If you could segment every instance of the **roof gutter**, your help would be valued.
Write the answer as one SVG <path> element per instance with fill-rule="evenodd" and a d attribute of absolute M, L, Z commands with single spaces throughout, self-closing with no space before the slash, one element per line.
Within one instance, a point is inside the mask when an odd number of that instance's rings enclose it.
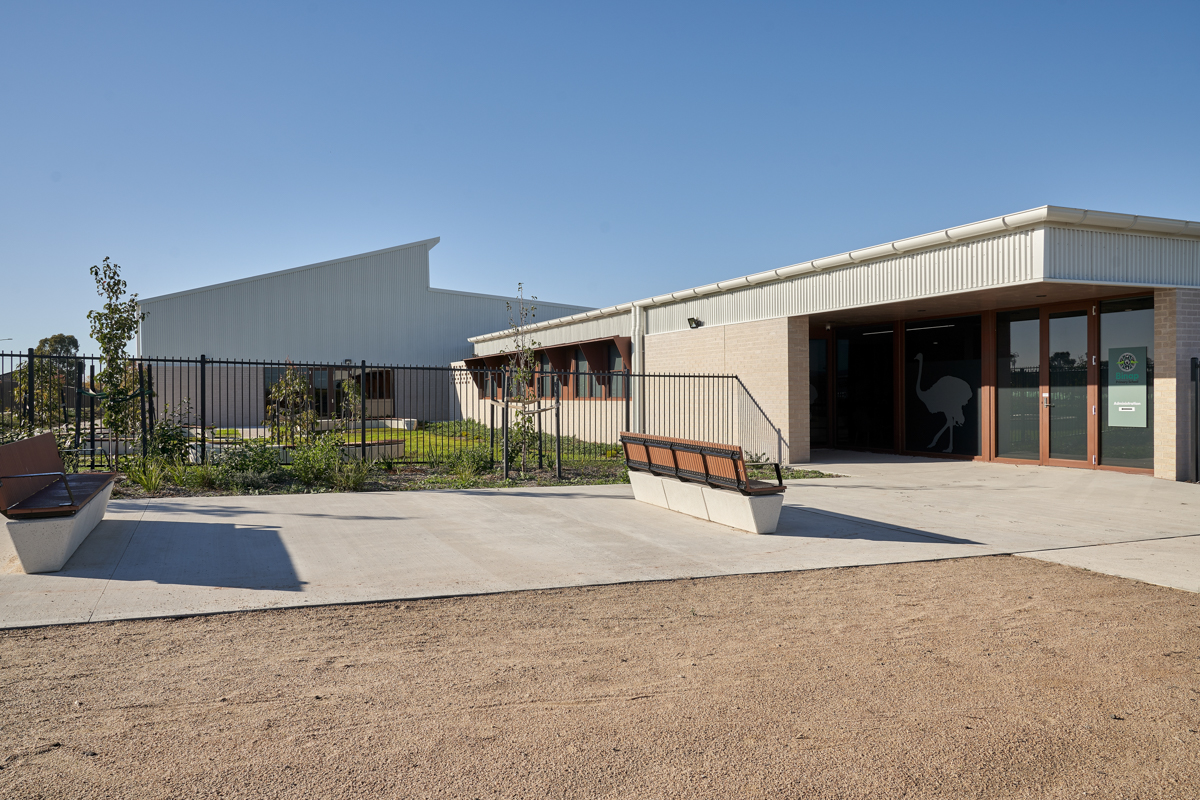
<path fill-rule="evenodd" d="M 767 283 L 909 253 L 1048 223 L 1171 236 L 1200 237 L 1200 222 L 1131 215 L 1054 206 L 1043 206 L 1029 210 L 796 264 L 729 280 L 525 326 L 526 330 L 536 330 L 625 313 L 635 307 L 648 308 Z M 509 331 L 501 331 L 468 338 L 471 344 L 506 338 L 511 335 Z"/>

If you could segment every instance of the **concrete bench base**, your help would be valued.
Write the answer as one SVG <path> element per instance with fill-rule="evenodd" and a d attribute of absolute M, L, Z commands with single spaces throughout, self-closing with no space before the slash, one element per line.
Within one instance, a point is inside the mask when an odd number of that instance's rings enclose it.
<path fill-rule="evenodd" d="M 55 572 L 61 569 L 89 534 L 103 518 L 114 486 L 111 482 L 72 516 L 56 517 L 27 520 L 8 520 L 5 527 L 25 573 Z"/>
<path fill-rule="evenodd" d="M 783 501 L 783 493 L 753 496 L 747 496 L 731 490 L 714 489 L 700 484 L 686 482 L 670 477 L 658 476 L 630 469 L 629 476 L 635 498 L 640 501 L 752 533 L 764 534 L 776 532 Z"/>

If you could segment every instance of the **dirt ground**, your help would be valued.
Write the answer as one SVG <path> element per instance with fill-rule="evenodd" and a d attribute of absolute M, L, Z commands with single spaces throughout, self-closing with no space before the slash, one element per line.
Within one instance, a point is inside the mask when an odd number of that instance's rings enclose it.
<path fill-rule="evenodd" d="M 1009 797 L 1198 798 L 1200 790 L 1200 596 L 1016 557 L 995 558 L 520 593 L 481 597 L 0 631 L 0 796 L 7 798 L 561 798 L 840 798 Z"/>

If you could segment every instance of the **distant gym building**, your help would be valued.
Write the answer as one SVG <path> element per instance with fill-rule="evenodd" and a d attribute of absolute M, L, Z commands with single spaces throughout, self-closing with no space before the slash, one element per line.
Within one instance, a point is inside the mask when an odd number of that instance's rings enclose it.
<path fill-rule="evenodd" d="M 147 357 L 198 357 L 329 363 L 365 360 L 373 364 L 446 365 L 472 354 L 468 337 L 509 326 L 507 297 L 431 288 L 428 253 L 441 239 L 431 239 L 138 301 L 145 315 L 138 336 L 139 355 Z M 544 320 L 582 312 L 588 308 L 537 300 L 537 317 Z"/>

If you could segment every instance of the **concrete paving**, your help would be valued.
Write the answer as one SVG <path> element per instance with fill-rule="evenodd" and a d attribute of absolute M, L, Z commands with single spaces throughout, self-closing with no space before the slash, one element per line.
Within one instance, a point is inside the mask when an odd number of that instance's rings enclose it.
<path fill-rule="evenodd" d="M 756 536 L 633 501 L 628 485 L 529 489 L 230 497 L 112 502 L 107 516 L 60 573 L 25 576 L 0 536 L 0 627 L 10 627 L 482 593 L 527 589 L 917 561 L 1006 553 L 1016 553 L 1194 591 L 1200 590 L 1200 487 L 1112 473 L 833 453 L 820 460 L 820 468 L 848 477 L 792 482 L 776 535 Z"/>

